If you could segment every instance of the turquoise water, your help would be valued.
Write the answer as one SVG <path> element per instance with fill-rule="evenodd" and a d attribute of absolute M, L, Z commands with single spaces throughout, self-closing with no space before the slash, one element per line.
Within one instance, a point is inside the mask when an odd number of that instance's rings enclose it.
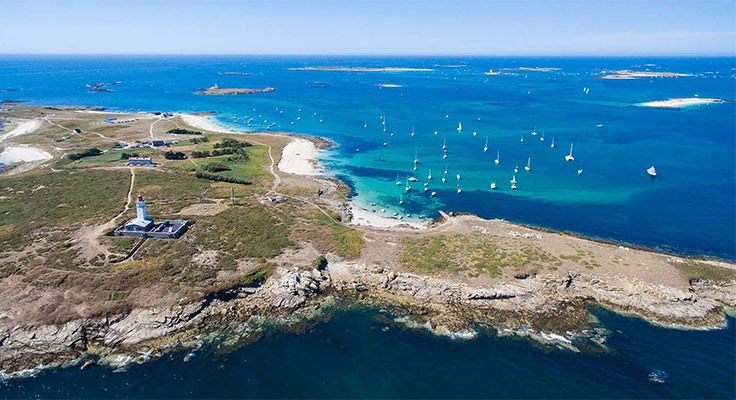
<path fill-rule="evenodd" d="M 17 89 L 0 93 L 0 99 L 29 100 L 29 104 L 84 105 L 136 111 L 217 111 L 220 122 L 246 130 L 266 128 L 318 135 L 332 139 L 340 146 L 322 155 L 327 173 L 341 178 L 353 187 L 355 204 L 367 207 L 374 201 L 379 209 L 434 218 L 437 210 L 471 212 L 487 218 L 497 218 L 691 254 L 703 254 L 736 259 L 736 142 L 734 130 L 736 114 L 733 102 L 680 109 L 659 109 L 636 106 L 641 102 L 679 97 L 734 98 L 734 59 L 726 58 L 589 59 L 585 58 L 452 58 L 300 57 L 47 57 L 0 56 L 0 89 Z M 691 73 L 693 77 L 611 81 L 594 79 L 601 71 L 626 68 Z M 399 66 L 434 68 L 428 72 L 356 72 L 287 70 L 304 65 Z M 195 89 L 218 84 L 223 87 L 276 87 L 278 92 L 243 96 L 198 96 Z M 562 70 L 549 72 L 519 72 L 514 75 L 484 76 L 486 70 L 524 66 L 558 67 Z M 418 178 L 401 208 L 398 203 L 404 188 L 395 185 L 397 175 L 403 180 L 412 175 Z M 90 93 L 84 84 L 118 81 L 109 93 Z M 518 190 L 511 191 L 509 182 L 518 164 Z M 655 164 L 660 177 L 649 179 L 645 169 Z M 563 161 L 573 142 L 576 162 Z M 433 179 L 424 193 L 421 189 L 431 168 Z M 249 72 L 250 76 L 218 74 L 226 71 Z M 378 88 L 381 83 L 401 84 L 402 88 Z M 465 64 L 457 68 L 435 67 L 439 64 Z M 447 159 L 443 159 L 442 143 L 447 143 Z M 415 151 L 419 160 L 417 171 L 413 171 Z M 490 182 L 495 181 L 499 188 L 491 193 Z M 531 172 L 523 171 L 530 156 Z M 447 183 L 440 182 L 447 167 Z M 493 164 L 498 150 L 501 163 Z M 549 148 L 553 137 L 557 148 Z M 461 121 L 464 131 L 455 130 Z M 386 133 L 381 122 L 385 114 Z M 244 121 L 255 118 L 249 127 Z M 482 151 L 488 139 L 488 152 Z"/>
<path fill-rule="evenodd" d="M 116 373 L 105 367 L 74 368 L 41 372 L 37 377 L 7 381 L 0 385 L 0 396 L 7 398 L 235 398 L 623 398 L 731 398 L 735 396 L 736 331 L 732 319 L 727 329 L 709 332 L 678 331 L 654 327 L 641 320 L 625 318 L 598 310 L 602 324 L 613 330 L 607 344 L 611 351 L 578 353 L 540 348 L 520 339 L 501 338 L 484 332 L 475 340 L 464 342 L 434 337 L 423 331 L 404 330 L 387 317 L 372 310 L 339 311 L 329 322 L 316 325 L 304 334 L 274 332 L 235 352 L 218 356 L 212 349 L 199 350 L 187 363 L 179 353 L 133 367 L 124 373 Z M 666 383 L 652 383 L 647 376 L 653 371 L 663 371 Z"/>
<path fill-rule="evenodd" d="M 467 212 L 681 252 L 736 258 L 736 160 L 734 103 L 670 110 L 639 107 L 637 103 L 674 97 L 734 98 L 733 59 L 438 58 L 134 57 L 46 57 L 0 56 L 0 91 L 0 99 L 27 100 L 27 104 L 99 106 L 129 111 L 216 111 L 220 121 L 247 131 L 266 128 L 325 136 L 339 145 L 322 156 L 327 173 L 341 178 L 353 188 L 353 200 L 364 207 L 373 202 L 387 209 L 434 217 L 438 209 Z M 472 397 L 733 398 L 736 372 L 734 320 L 726 329 L 707 332 L 668 330 L 598 310 L 603 325 L 612 331 L 609 353 L 549 351 L 526 342 L 486 334 L 467 342 L 456 342 L 404 329 L 372 310 L 337 312 L 334 318 L 303 335 L 275 332 L 236 352 L 224 355 L 204 350 L 185 363 L 180 353 L 117 373 L 102 367 L 43 371 L 38 377 L 6 381 L 0 388 L 1 397 Z M 653 62 L 657 69 L 708 76 L 609 82 L 593 79 L 601 70 L 631 68 Z M 436 68 L 431 72 L 369 73 L 287 70 L 300 65 L 406 66 Z M 276 87 L 278 92 L 245 96 L 197 96 L 195 90 L 216 83 L 223 87 Z M 482 71 L 523 66 L 560 67 L 561 71 L 485 77 Z M 403 189 L 394 180 L 412 175 L 415 151 L 419 159 L 414 188 L 405 198 L 405 208 L 399 209 L 398 198 Z M 108 93 L 89 93 L 85 84 L 118 81 Z M 665 384 L 650 383 L 647 375 L 659 369 L 668 374 Z M 438 195 L 432 198 L 420 190 L 430 167 L 434 178 L 428 187 Z M 508 181 L 518 163 L 518 191 L 510 191 Z M 574 141 L 576 162 L 567 164 L 563 158 Z M 651 180 L 644 170 L 654 164 L 661 176 Z M 225 71 L 250 72 L 250 76 L 217 74 Z M 377 88 L 380 83 L 402 84 L 402 88 Z M 436 64 L 467 64 L 458 68 L 432 67 Z M 448 159 L 442 159 L 442 142 L 447 143 Z M 448 183 L 439 182 L 447 165 Z M 494 179 L 500 188 L 491 193 L 489 186 Z M 462 174 L 460 196 L 455 175 Z M 531 156 L 531 172 L 522 168 Z M 499 150 L 501 164 L 492 162 Z M 249 127 L 243 117 L 255 118 Z M 549 148 L 553 136 L 558 147 Z M 385 114 L 387 131 L 380 123 Z M 489 151 L 482 151 L 487 137 Z"/>

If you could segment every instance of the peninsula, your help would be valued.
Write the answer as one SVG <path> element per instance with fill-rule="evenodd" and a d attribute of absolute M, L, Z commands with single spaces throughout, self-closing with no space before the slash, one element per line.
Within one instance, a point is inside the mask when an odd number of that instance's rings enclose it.
<path fill-rule="evenodd" d="M 316 153 L 331 144 L 324 139 L 273 132 L 241 133 L 222 128 L 206 115 L 124 114 L 70 107 L 18 107 L 2 112 L 8 126 L 0 132 L 0 149 L 23 146 L 47 153 L 50 157 L 16 173 L 0 175 L 0 308 L 0 371 L 7 377 L 31 367 L 100 364 L 117 366 L 163 356 L 167 351 L 195 348 L 211 338 L 229 335 L 218 351 L 232 350 L 258 338 L 268 324 L 294 325 L 326 317 L 323 305 L 342 303 L 382 307 L 407 324 L 454 338 L 472 338 L 481 325 L 501 334 L 525 336 L 535 341 L 578 351 L 576 346 L 605 348 L 605 336 L 591 333 L 589 305 L 600 305 L 615 311 L 635 314 L 664 326 L 706 328 L 723 326 L 725 311 L 736 308 L 736 264 L 724 260 L 684 257 L 473 216 L 441 212 L 435 221 L 426 225 L 382 227 L 359 220 L 348 198 L 351 189 L 336 179 L 315 175 Z M 148 221 L 188 221 L 188 230 L 180 235 L 114 236 L 119 225 L 147 228 Z M 111 117 L 131 121 L 125 124 L 106 124 Z"/>

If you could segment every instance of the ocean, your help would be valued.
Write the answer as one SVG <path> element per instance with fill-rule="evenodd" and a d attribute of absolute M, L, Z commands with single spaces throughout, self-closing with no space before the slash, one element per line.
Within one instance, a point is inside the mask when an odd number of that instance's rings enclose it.
<path fill-rule="evenodd" d="M 189 354 L 177 352 L 118 373 L 105 366 L 44 370 L 34 377 L 8 380 L 0 384 L 0 397 L 7 398 L 404 398 L 733 398 L 736 394 L 734 382 L 736 351 L 736 331 L 732 318 L 727 329 L 712 331 L 683 331 L 655 327 L 637 318 L 626 318 L 601 310 L 595 311 L 602 325 L 612 330 L 607 344 L 609 351 L 576 353 L 537 346 L 525 339 L 515 339 L 484 332 L 469 342 L 436 337 L 424 331 L 407 329 L 374 309 L 337 310 L 329 321 L 312 326 L 302 333 L 271 331 L 258 341 L 234 352 L 220 354 L 214 345 Z M 650 382 L 649 375 L 654 372 L 664 379 L 664 383 Z"/>
<path fill-rule="evenodd" d="M 434 218 L 439 210 L 464 212 L 674 252 L 736 259 L 736 111 L 734 102 L 673 109 L 643 107 L 639 103 L 681 97 L 734 99 L 734 58 L 546 58 L 390 57 L 0 56 L 0 100 L 24 100 L 26 105 L 66 105 L 104 107 L 124 111 L 216 112 L 217 122 L 243 131 L 269 129 L 327 137 L 338 145 L 320 155 L 324 173 L 350 184 L 353 203 L 366 209 Z M 43 371 L 35 378 L 9 380 L 0 390 L 1 397 L 550 397 L 654 398 L 735 397 L 736 361 L 733 319 L 725 330 L 683 331 L 654 327 L 640 320 L 597 311 L 604 326 L 613 332 L 608 344 L 613 352 L 603 353 L 541 349 L 527 341 L 482 334 L 474 340 L 458 342 L 399 327 L 373 310 L 337 311 L 330 322 L 319 324 L 303 335 L 277 331 L 240 350 L 223 355 L 203 350 L 186 363 L 179 353 L 116 373 L 105 367 Z M 642 69 L 692 74 L 688 77 L 623 80 L 596 80 L 605 70 Z M 376 72 L 289 70 L 294 67 L 325 65 L 428 68 L 432 71 Z M 221 87 L 276 88 L 277 92 L 235 96 L 202 96 L 195 91 L 217 84 Z M 412 176 L 419 178 L 408 193 L 394 183 Z M 667 376 L 665 384 L 651 383 L 647 375 L 661 369 Z M 105 82 L 110 92 L 93 92 L 86 86 Z M 510 68 L 510 75 L 483 75 L 490 69 Z M 552 71 L 521 71 L 519 67 L 560 68 Z M 659 176 L 650 179 L 645 170 L 655 165 Z M 574 143 L 574 163 L 563 160 Z M 518 190 L 511 191 L 509 181 L 515 174 Z M 249 75 L 221 74 L 240 71 Z M 530 171 L 523 170 L 531 158 Z"/>

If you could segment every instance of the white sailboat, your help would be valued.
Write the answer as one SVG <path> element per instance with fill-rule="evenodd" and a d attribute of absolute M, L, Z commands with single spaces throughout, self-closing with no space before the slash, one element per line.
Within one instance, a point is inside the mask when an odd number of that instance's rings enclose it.
<path fill-rule="evenodd" d="M 418 164 L 419 160 L 418 159 L 418 154 L 416 150 L 415 153 L 414 164 Z"/>
<path fill-rule="evenodd" d="M 408 181 L 413 182 L 417 182 L 418 180 L 418 179 L 414 177 L 410 177 L 409 176 Z"/>
<path fill-rule="evenodd" d="M 430 168 L 428 174 L 427 178 L 428 180 L 432 180 L 432 177 L 431 170 Z"/>
<path fill-rule="evenodd" d="M 396 183 L 397 186 L 401 186 L 402 184 L 401 180 L 400 182 L 399 174 L 397 174 Z"/>
<path fill-rule="evenodd" d="M 367 128 L 367 120 L 365 120 L 364 124 L 364 128 Z"/>
<path fill-rule="evenodd" d="M 473 134 L 473 136 L 477 136 L 477 131 L 474 131 Z"/>
<path fill-rule="evenodd" d="M 513 175 L 511 181 L 510 179 L 510 183 L 514 184 L 518 182 L 517 181 L 515 175 Z"/>
<path fill-rule="evenodd" d="M 407 179 L 405 187 L 405 191 L 407 192 L 410 191 L 409 180 Z"/>
<path fill-rule="evenodd" d="M 543 142 L 544 142 L 545 138 L 544 137 L 544 133 L 543 131 L 541 138 L 540 136 L 540 141 Z"/>
<path fill-rule="evenodd" d="M 517 186 L 514 184 L 512 184 L 511 187 L 512 190 L 517 190 Z"/>
<path fill-rule="evenodd" d="M 496 185 L 495 181 L 492 181 L 491 186 L 490 185 L 491 190 L 495 190 L 496 189 Z"/>
<path fill-rule="evenodd" d="M 461 175 L 459 174 L 457 174 L 456 177 L 458 181 L 461 180 Z"/>
<path fill-rule="evenodd" d="M 575 160 L 573 156 L 573 145 L 571 142 L 570 152 L 569 154 L 565 156 L 565 160 L 569 162 Z"/>
<path fill-rule="evenodd" d="M 524 137 L 522 136 L 520 140 L 520 142 L 524 142 Z"/>
<path fill-rule="evenodd" d="M 459 122 L 457 130 L 458 132 L 462 131 L 462 124 Z"/>
<path fill-rule="evenodd" d="M 437 193 L 434 191 L 432 193 L 431 191 L 430 197 L 432 197 L 436 196 Z"/>
<path fill-rule="evenodd" d="M 647 168 L 647 172 L 650 177 L 656 177 L 657 175 L 657 174 L 656 170 L 654 166 L 651 166 L 648 170 Z"/>
<path fill-rule="evenodd" d="M 514 173 L 518 173 L 519 169 L 518 170 L 518 165 L 516 165 L 514 169 Z"/>
<path fill-rule="evenodd" d="M 555 147 L 555 141 L 554 136 L 551 144 L 550 147 L 554 149 Z"/>
<path fill-rule="evenodd" d="M 497 151 L 497 156 L 495 160 L 494 159 L 494 163 L 497 165 L 500 164 L 500 150 Z"/>
<path fill-rule="evenodd" d="M 530 170 L 530 163 L 531 157 L 529 157 L 528 160 L 528 162 L 526 166 L 525 167 L 525 171 L 529 172 Z"/>
<path fill-rule="evenodd" d="M 402 205 L 404 204 L 403 195 L 400 195 L 400 199 L 399 204 Z"/>
<path fill-rule="evenodd" d="M 436 131 L 438 130 L 434 131 L 434 135 L 437 136 L 438 135 L 438 131 Z"/>
<path fill-rule="evenodd" d="M 443 142 L 443 150 L 446 150 L 446 139 L 444 139 Z"/>
<path fill-rule="evenodd" d="M 488 150 L 488 138 L 487 136 L 484 148 L 484 150 L 482 151 L 487 152 Z"/>
<path fill-rule="evenodd" d="M 460 188 L 458 188 L 457 191 L 458 194 L 461 194 L 462 193 L 462 189 Z"/>

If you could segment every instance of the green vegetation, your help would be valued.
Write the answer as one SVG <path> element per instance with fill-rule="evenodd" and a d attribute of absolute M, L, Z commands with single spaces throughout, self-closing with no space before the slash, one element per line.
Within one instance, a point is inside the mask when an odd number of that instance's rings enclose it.
<path fill-rule="evenodd" d="M 206 249 L 223 251 L 237 260 L 247 258 L 268 258 L 277 256 L 286 248 L 294 246 L 289 239 L 288 230 L 290 221 L 257 203 L 253 203 L 245 207 L 232 207 L 206 220 L 198 222 L 196 243 Z"/>
<path fill-rule="evenodd" d="M 204 143 L 209 142 L 209 141 L 208 137 L 204 136 L 200 138 L 192 138 L 188 141 L 193 144 Z"/>
<path fill-rule="evenodd" d="M 362 251 L 365 245 L 362 233 L 355 229 L 350 228 L 336 221 L 339 217 L 335 214 L 330 216 L 320 213 L 314 213 L 308 219 L 294 227 L 293 234 L 295 240 L 302 241 L 302 240 L 310 242 L 320 251 L 326 253 L 331 252 L 347 259 L 354 259 L 360 257 Z"/>
<path fill-rule="evenodd" d="M 82 158 L 97 156 L 102 154 L 101 150 L 97 148 L 91 148 L 78 153 L 72 153 L 67 156 L 70 160 L 74 161 L 78 160 Z"/>
<path fill-rule="evenodd" d="M 684 262 L 671 262 L 670 264 L 674 266 L 684 278 L 685 278 L 689 281 L 706 280 L 717 282 L 729 282 L 736 279 L 736 270 L 707 263 L 693 260 L 688 260 Z"/>
<path fill-rule="evenodd" d="M 222 162 L 214 161 L 216 162 L 211 162 L 200 167 L 206 171 L 216 173 L 216 172 L 229 171 L 230 169 L 227 165 Z"/>
<path fill-rule="evenodd" d="M 478 276 L 482 274 L 487 274 L 493 277 L 500 275 L 502 269 L 506 267 L 512 267 L 518 270 L 540 267 L 540 265 L 557 261 L 554 257 L 532 247 L 526 246 L 517 251 L 504 249 L 497 239 L 474 233 L 475 234 L 451 234 L 434 236 L 417 239 L 405 239 L 401 241 L 402 247 L 399 257 L 400 264 L 408 270 L 435 274 L 443 272 L 458 273 L 465 273 L 471 276 Z"/>
<path fill-rule="evenodd" d="M 178 212 L 184 207 L 199 199 L 203 192 L 210 186 L 209 182 L 200 180 L 189 174 L 176 174 L 153 170 L 137 170 L 136 175 L 134 192 L 143 193 L 147 201 L 149 215 L 158 216 L 169 215 Z M 131 209 L 131 213 L 135 211 Z"/>
<path fill-rule="evenodd" d="M 169 134 L 177 134 L 198 135 L 203 135 L 203 133 L 199 131 L 194 131 L 186 129 L 179 128 L 175 128 L 168 131 Z"/>
<path fill-rule="evenodd" d="M 168 160 L 180 160 L 185 159 L 187 158 L 185 154 L 181 152 L 168 151 L 164 153 L 164 158 Z"/>
<path fill-rule="evenodd" d="M 247 185 L 252 184 L 246 180 L 233 177 L 223 176 L 219 175 L 215 173 L 206 172 L 206 171 L 199 170 L 195 172 L 195 177 L 208 180 L 215 181 Z"/>
<path fill-rule="evenodd" d="M 0 202 L 0 250 L 15 249 L 31 243 L 33 239 L 31 233 L 38 229 L 55 228 L 59 227 L 68 228 L 84 223 L 99 223 L 110 219 L 120 211 L 125 203 L 131 174 L 127 171 L 86 170 L 77 172 L 49 173 L 8 177 L 0 179 L 0 191 L 2 198 Z"/>

